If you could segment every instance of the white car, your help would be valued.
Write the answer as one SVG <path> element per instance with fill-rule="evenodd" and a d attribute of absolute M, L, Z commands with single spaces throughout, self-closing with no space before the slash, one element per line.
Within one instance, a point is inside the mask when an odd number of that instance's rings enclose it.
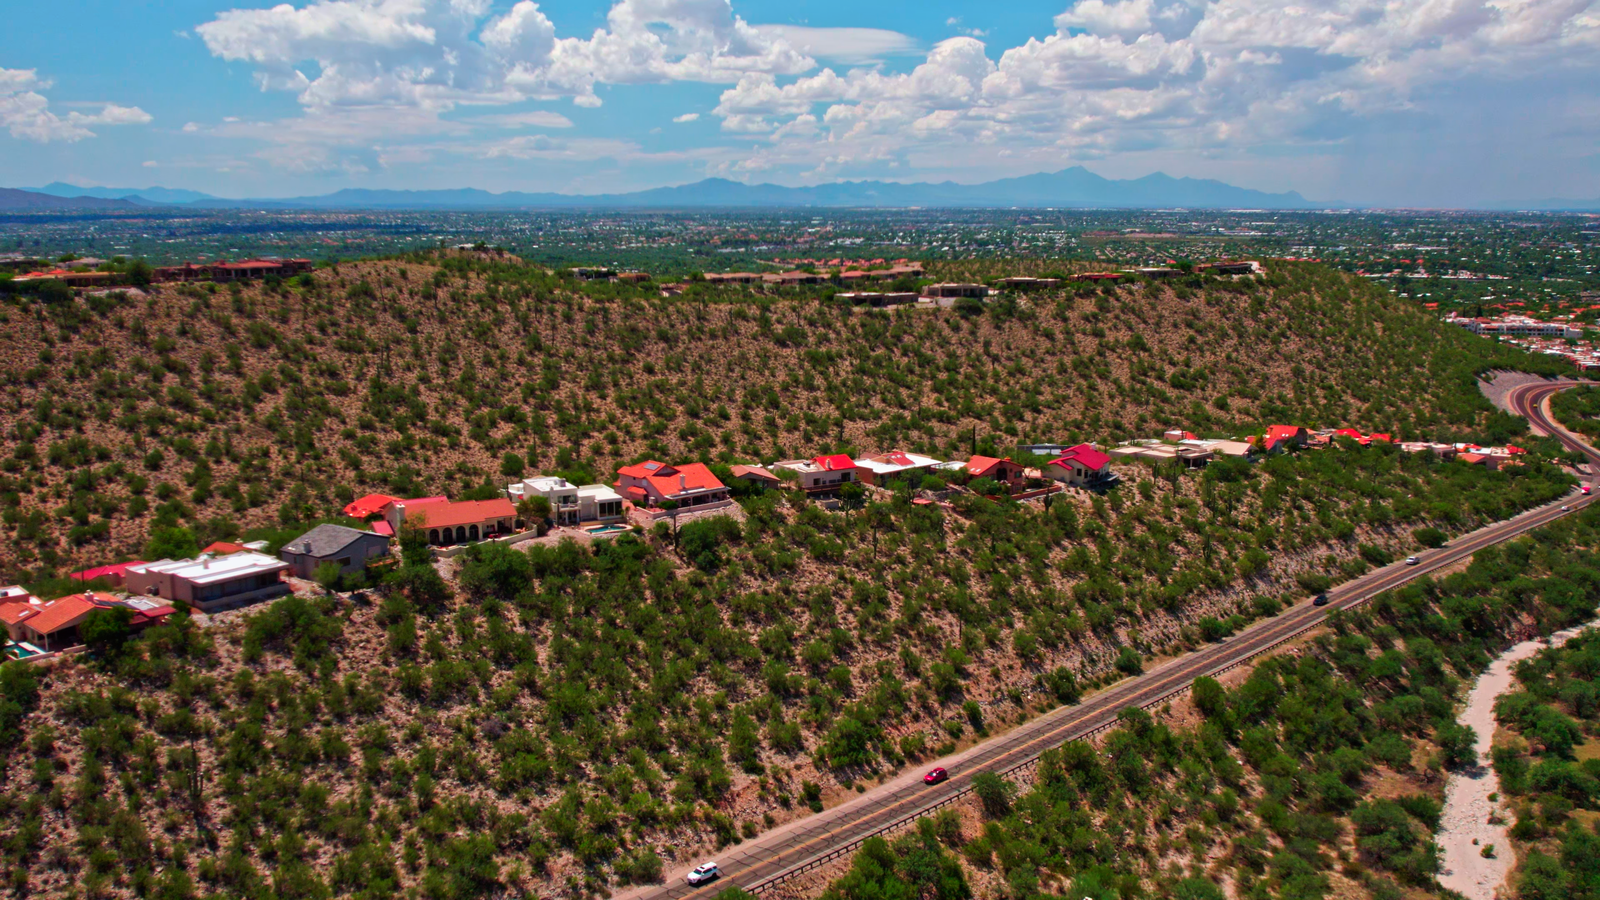
<path fill-rule="evenodd" d="M 1418 565 L 1420 561 L 1419 557 L 1413 555 L 1406 558 L 1405 563 L 1406 565 L 1411 566 Z"/>
<path fill-rule="evenodd" d="M 699 885 L 718 878 L 720 874 L 717 864 L 713 862 L 707 862 L 698 866 L 687 875 L 686 880 L 691 885 Z"/>

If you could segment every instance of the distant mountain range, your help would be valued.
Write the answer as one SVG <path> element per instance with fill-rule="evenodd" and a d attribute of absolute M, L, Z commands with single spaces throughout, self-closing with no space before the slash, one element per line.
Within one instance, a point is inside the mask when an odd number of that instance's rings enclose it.
<path fill-rule="evenodd" d="M 81 198 L 122 199 L 145 205 L 154 204 L 179 204 L 220 199 L 211 195 L 196 191 L 155 186 L 141 189 L 93 187 L 81 187 L 61 182 L 55 182 L 39 188 L 25 188 L 21 190 L 64 198 L 74 199 Z"/>
<path fill-rule="evenodd" d="M 0 210 L 90 209 L 94 210 L 137 209 L 138 205 L 127 200 L 86 197 L 65 198 L 49 194 L 16 189 L 0 188 Z"/>
<path fill-rule="evenodd" d="M 1269 193 L 1232 186 L 1216 180 L 1176 178 L 1159 173 L 1132 180 L 1108 180 L 1079 166 L 1052 173 L 1044 173 L 977 184 L 940 183 L 844 182 L 805 187 L 742 183 L 714 178 L 690 184 L 625 193 L 591 195 L 509 192 L 498 194 L 476 189 L 410 191 L 398 190 L 346 189 L 325 195 L 276 199 L 226 199 L 190 191 L 161 188 L 82 188 L 60 182 L 27 191 L 60 199 L 119 200 L 139 205 L 218 209 L 339 209 L 494 210 L 527 209 L 760 207 L 897 208 L 919 207 L 1240 208 L 1304 209 L 1321 207 L 1294 193 Z"/>
<path fill-rule="evenodd" d="M 205 209 L 328 210 L 332 209 L 431 210 L 767 208 L 1098 208 L 1149 209 L 1172 208 L 1297 210 L 1352 207 L 1348 204 L 1310 202 L 1296 192 L 1270 193 L 1235 186 L 1211 179 L 1175 178 L 1159 172 L 1136 179 L 1108 179 L 1080 167 L 974 184 L 850 181 L 803 187 L 742 183 L 715 178 L 684 185 L 624 193 L 589 195 L 514 192 L 496 193 L 475 189 L 423 190 L 346 189 L 325 195 L 274 199 L 228 199 L 188 190 L 163 188 L 84 188 L 58 182 L 35 189 L 8 190 L 0 199 L 0 209 L 90 208 L 103 209 L 147 207 Z M 1600 210 L 1600 200 L 1545 200 L 1528 203 L 1501 203 L 1483 208 L 1504 210 Z"/>

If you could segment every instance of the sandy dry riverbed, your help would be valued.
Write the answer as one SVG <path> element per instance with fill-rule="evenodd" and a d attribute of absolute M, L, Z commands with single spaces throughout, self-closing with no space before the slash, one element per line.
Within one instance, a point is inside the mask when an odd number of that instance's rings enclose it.
<path fill-rule="evenodd" d="M 1491 814 L 1497 812 L 1509 823 L 1510 817 L 1503 803 L 1490 801 L 1490 795 L 1498 795 L 1499 781 L 1491 766 L 1489 753 L 1496 725 L 1493 710 L 1496 699 L 1514 687 L 1513 666 L 1549 646 L 1559 646 L 1594 623 L 1556 633 L 1548 638 L 1519 643 L 1495 660 L 1475 684 L 1458 721 L 1473 728 L 1477 736 L 1476 751 L 1480 765 L 1450 777 L 1437 841 L 1443 851 L 1439 883 L 1471 900 L 1493 900 L 1513 864 L 1505 824 L 1489 824 Z M 1483 858 L 1482 851 L 1487 844 L 1495 847 L 1495 858 Z"/>

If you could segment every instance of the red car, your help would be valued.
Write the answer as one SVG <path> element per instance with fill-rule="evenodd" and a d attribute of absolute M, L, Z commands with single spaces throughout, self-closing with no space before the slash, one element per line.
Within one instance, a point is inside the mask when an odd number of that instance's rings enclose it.
<path fill-rule="evenodd" d="M 925 784 L 931 785 L 940 783 L 944 781 L 948 778 L 948 774 L 945 769 L 936 767 L 927 773 L 924 778 Z"/>

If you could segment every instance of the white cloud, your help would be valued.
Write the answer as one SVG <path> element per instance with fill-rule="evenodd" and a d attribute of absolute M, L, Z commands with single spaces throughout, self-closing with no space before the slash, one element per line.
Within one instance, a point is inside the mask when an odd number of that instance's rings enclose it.
<path fill-rule="evenodd" d="M 100 111 L 93 113 L 69 112 L 62 117 L 49 110 L 49 100 L 40 92 L 52 87 L 49 81 L 38 77 L 36 69 L 0 69 L 0 124 L 14 137 L 45 143 L 58 140 L 72 142 L 96 136 L 91 127 L 148 124 L 153 118 L 141 109 L 112 103 L 78 105 L 100 106 Z"/>
<path fill-rule="evenodd" d="M 568 117 L 552 111 L 536 110 L 520 113 L 480 116 L 465 120 L 470 123 L 500 128 L 557 128 L 562 129 L 574 127 L 574 123 Z"/>
<path fill-rule="evenodd" d="M 901 32 L 871 28 L 749 24 L 727 0 L 613 0 L 602 27 L 567 38 L 534 0 L 299 0 L 267 8 L 227 10 L 194 29 L 213 55 L 249 65 L 264 89 L 294 92 L 305 115 L 282 123 L 226 123 L 214 133 L 249 136 L 283 149 L 262 158 L 307 170 L 365 171 L 411 159 L 399 145 L 443 134 L 461 138 L 428 153 L 467 153 L 474 128 L 569 128 L 570 119 L 541 111 L 452 120 L 443 114 L 462 106 L 509 106 L 535 100 L 569 100 L 580 108 L 600 107 L 608 91 L 644 83 L 697 82 L 726 85 L 713 112 L 725 135 L 698 160 L 728 173 L 775 171 L 806 177 L 885 168 L 949 167 L 1049 166 L 1133 151 L 1238 158 L 1268 147 L 1278 154 L 1337 145 L 1399 113 L 1445 116 L 1436 98 L 1463 85 L 1521 85 L 1537 94 L 1544 78 L 1600 83 L 1600 0 L 1295 0 L 1067 0 L 1041 34 L 1016 45 L 988 47 L 957 15 L 944 24 L 960 34 L 923 52 Z M 486 139 L 502 158 L 543 158 L 593 147 L 539 135 L 494 136 Z M 43 101 L 32 86 L 0 94 L 12 106 Z M 908 70 L 881 61 L 913 51 L 923 59 Z M 104 123 L 139 114 L 114 108 L 100 114 Z M 70 115 L 53 126 L 65 133 L 75 126 Z"/>
<path fill-rule="evenodd" d="M 918 42 L 910 36 L 890 30 L 871 28 L 849 27 L 826 28 L 776 24 L 755 25 L 760 33 L 786 42 L 795 49 L 810 56 L 853 65 L 873 63 L 885 57 L 905 55 L 917 51 Z"/>
<path fill-rule="evenodd" d="M 831 172 L 855 165 L 984 163 L 988 175 L 1002 149 L 1017 159 L 1056 164 L 1133 150 L 1181 150 L 1211 154 L 1328 146 L 1396 110 L 1415 114 L 1431 95 L 1466 80 L 1525 79 L 1549 69 L 1600 76 L 1600 7 L 1591 0 L 1304 0 L 1288 8 L 1277 0 L 1077 0 L 1055 18 L 1055 32 L 1000 51 L 992 61 L 984 43 L 960 37 L 934 46 L 923 64 L 904 74 L 871 69 L 825 70 L 787 81 L 760 73 L 749 74 L 723 93 L 715 111 L 729 133 L 766 135 L 748 160 L 751 170 L 789 167 L 796 171 Z M 821 126 L 789 127 L 810 116 Z"/>
<path fill-rule="evenodd" d="M 692 112 L 676 116 L 671 120 L 675 123 L 687 123 L 696 121 L 700 118 L 700 114 Z"/>

